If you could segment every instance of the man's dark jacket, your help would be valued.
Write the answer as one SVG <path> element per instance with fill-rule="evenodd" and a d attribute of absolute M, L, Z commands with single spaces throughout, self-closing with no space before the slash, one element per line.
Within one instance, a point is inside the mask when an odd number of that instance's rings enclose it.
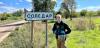
<path fill-rule="evenodd" d="M 71 31 L 71 30 L 67 24 L 66 24 L 62 21 L 59 23 L 56 22 L 54 25 L 52 30 L 54 34 L 59 35 L 65 35 L 70 33 Z M 68 29 L 67 30 L 67 31 L 64 30 Z"/>

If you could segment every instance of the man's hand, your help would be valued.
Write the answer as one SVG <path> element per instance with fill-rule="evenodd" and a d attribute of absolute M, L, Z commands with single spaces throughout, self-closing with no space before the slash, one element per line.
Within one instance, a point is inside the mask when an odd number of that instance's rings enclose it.
<path fill-rule="evenodd" d="M 65 32 L 67 32 L 67 29 L 65 29 Z"/>
<path fill-rule="evenodd" d="M 57 26 L 57 30 L 59 28 L 58 24 Z"/>
<path fill-rule="evenodd" d="M 65 29 L 65 33 L 66 35 L 68 30 L 66 29 Z"/>

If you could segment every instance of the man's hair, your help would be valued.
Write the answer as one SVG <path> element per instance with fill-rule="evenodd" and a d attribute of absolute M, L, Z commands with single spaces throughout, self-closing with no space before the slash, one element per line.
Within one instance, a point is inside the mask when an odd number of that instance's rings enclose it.
<path fill-rule="evenodd" d="M 61 12 L 57 12 L 56 15 L 60 15 L 61 17 L 62 13 Z M 55 17 L 56 19 L 56 16 Z"/>
<path fill-rule="evenodd" d="M 61 12 L 57 12 L 56 15 L 58 14 L 62 15 L 62 13 Z"/>

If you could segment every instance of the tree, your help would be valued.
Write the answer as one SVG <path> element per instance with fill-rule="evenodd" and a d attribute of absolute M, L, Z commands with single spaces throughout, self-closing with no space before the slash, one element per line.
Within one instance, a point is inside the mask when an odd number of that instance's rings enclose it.
<path fill-rule="evenodd" d="M 7 17 L 11 17 L 13 15 L 11 13 L 7 13 L 6 15 Z"/>
<path fill-rule="evenodd" d="M 94 11 L 87 11 L 87 16 L 96 16 L 96 12 Z"/>
<path fill-rule="evenodd" d="M 78 17 L 78 13 L 74 11 L 73 10 L 72 17 L 76 18 L 74 17 Z"/>
<path fill-rule="evenodd" d="M 57 0 L 32 0 L 32 4 L 35 12 L 36 10 L 36 12 L 39 11 L 52 11 L 55 5 L 56 1 Z"/>
<path fill-rule="evenodd" d="M 87 12 L 87 10 L 83 10 L 80 12 L 80 16 L 86 16 Z"/>
<path fill-rule="evenodd" d="M 67 19 L 70 15 L 68 11 L 68 10 L 61 8 L 60 8 L 59 12 L 63 13 L 62 14 L 62 18 L 63 17 Z"/>
<path fill-rule="evenodd" d="M 7 14 L 5 11 L 4 13 L 0 15 L 0 20 L 3 21 L 9 18 L 6 16 Z"/>
<path fill-rule="evenodd" d="M 100 16 L 100 10 L 97 11 L 97 16 Z"/>
<path fill-rule="evenodd" d="M 17 17 L 22 16 L 23 12 L 22 10 L 19 10 L 13 13 L 12 14 L 12 15 Z"/>
<path fill-rule="evenodd" d="M 45 12 L 52 11 L 53 12 L 54 7 L 56 3 L 56 0 L 32 0 L 33 9 L 32 10 L 36 12 Z M 45 21 L 46 20 L 42 21 L 45 22 Z"/>
<path fill-rule="evenodd" d="M 72 20 L 72 15 L 74 10 L 75 12 L 76 7 L 76 3 L 75 0 L 64 0 L 62 4 L 62 7 L 67 10 L 70 15 L 70 20 Z"/>

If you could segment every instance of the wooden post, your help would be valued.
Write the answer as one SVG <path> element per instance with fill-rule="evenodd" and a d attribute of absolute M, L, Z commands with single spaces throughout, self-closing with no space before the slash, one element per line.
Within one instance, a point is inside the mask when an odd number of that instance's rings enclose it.
<path fill-rule="evenodd" d="M 30 22 L 31 25 L 30 26 L 31 30 L 30 28 L 30 36 L 31 34 L 30 39 L 30 48 L 33 48 L 34 42 L 33 44 L 33 39 L 34 27 L 34 21 L 30 21 L 32 22 L 28 21 Z M 25 8 L 24 10 L 25 15 L 26 17 L 26 12 L 28 12 Z M 25 20 L 26 20 L 26 19 L 25 18 Z"/>
<path fill-rule="evenodd" d="M 31 41 L 30 39 L 31 48 L 35 47 L 34 46 L 34 41 L 33 36 L 34 38 L 34 21 L 32 19 L 31 24 Z M 34 0 L 30 0 L 32 1 L 32 12 L 34 12 Z"/>
<path fill-rule="evenodd" d="M 31 48 L 33 48 L 34 45 L 33 38 L 34 26 L 34 21 L 31 21 L 31 41 L 30 39 Z"/>
<path fill-rule="evenodd" d="M 48 33 L 47 30 L 48 32 L 47 25 L 47 19 L 46 21 L 46 48 L 48 48 Z"/>
<path fill-rule="evenodd" d="M 46 44 L 45 48 L 48 48 L 48 31 L 47 24 L 47 20 L 45 20 L 46 22 Z M 46 10 L 47 5 L 46 0 L 45 1 L 44 3 L 46 3 L 45 6 L 45 12 L 47 12 L 47 8 Z"/>

